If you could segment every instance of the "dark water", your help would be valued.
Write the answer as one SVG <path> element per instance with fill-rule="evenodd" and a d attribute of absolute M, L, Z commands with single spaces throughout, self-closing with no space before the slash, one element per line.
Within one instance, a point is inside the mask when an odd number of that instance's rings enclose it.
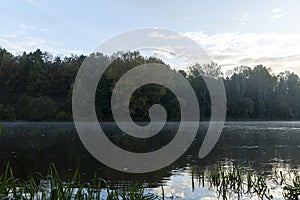
<path fill-rule="evenodd" d="M 26 178 L 31 174 L 35 172 L 46 174 L 51 163 L 55 163 L 57 169 L 63 179 L 68 179 L 78 167 L 82 175 L 82 179 L 88 181 L 93 177 L 95 171 L 103 178 L 117 184 L 121 181 L 136 181 L 148 183 L 148 188 L 157 187 L 162 182 L 171 185 L 175 182 L 178 187 L 186 181 L 189 182 L 186 174 L 192 164 L 204 167 L 209 167 L 218 164 L 251 166 L 257 173 L 264 174 L 271 173 L 275 167 L 294 168 L 299 167 L 300 161 L 300 122 L 227 122 L 223 130 L 221 136 L 217 144 L 207 157 L 200 159 L 197 157 L 208 123 L 201 123 L 198 133 L 192 145 L 182 157 L 169 166 L 158 171 L 144 174 L 130 174 L 116 171 L 102 164 L 90 155 L 88 151 L 83 146 L 77 134 L 73 123 L 3 123 L 3 132 L 0 138 L 0 167 L 1 171 L 9 160 L 14 172 L 15 176 L 22 178 Z M 173 122 L 166 125 L 161 133 L 150 139 L 136 139 L 130 136 L 126 136 L 114 125 L 110 123 L 105 123 L 101 124 L 107 136 L 117 145 L 129 151 L 140 152 L 147 152 L 158 149 L 167 144 L 174 136 L 178 127 L 178 123 Z"/>

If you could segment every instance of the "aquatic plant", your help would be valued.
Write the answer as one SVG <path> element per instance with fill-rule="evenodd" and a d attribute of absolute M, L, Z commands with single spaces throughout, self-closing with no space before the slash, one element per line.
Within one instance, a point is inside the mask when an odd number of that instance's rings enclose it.
<path fill-rule="evenodd" d="M 298 200 L 300 197 L 300 176 L 297 171 L 293 171 L 292 178 L 293 176 L 291 183 L 284 186 L 284 192 L 283 194 L 285 199 L 289 199 Z"/>
<path fill-rule="evenodd" d="M 198 174 L 199 182 L 202 181 L 202 185 L 204 188 L 205 181 L 208 183 L 209 187 L 215 189 L 217 193 L 219 198 L 224 199 L 228 199 L 235 194 L 237 199 L 240 199 L 244 194 L 255 195 L 261 199 L 265 198 L 268 199 L 272 199 L 273 197 L 269 192 L 269 188 L 266 182 L 266 177 L 261 176 L 254 173 L 249 169 L 239 166 L 226 167 L 221 165 L 218 165 L 212 168 L 204 170 L 203 169 L 199 170 L 200 174 Z"/>
<path fill-rule="evenodd" d="M 20 179 L 14 176 L 13 171 L 8 162 L 0 177 L 0 199 L 33 199 L 40 200 L 49 199 L 53 200 L 58 199 L 72 199 L 76 200 L 83 199 L 89 200 L 89 199 L 128 200 L 138 200 L 173 199 L 178 197 L 172 196 L 165 196 L 164 188 L 164 184 L 161 182 L 161 195 L 153 194 L 144 186 L 137 183 L 122 183 L 117 185 L 113 185 L 101 178 L 100 179 L 96 172 L 89 182 L 82 182 L 79 170 L 77 169 L 72 177 L 68 180 L 62 180 L 54 164 L 51 165 L 46 176 L 38 173 L 33 173 L 27 180 Z M 289 199 L 299 199 L 300 195 L 300 176 L 298 170 L 291 170 L 284 173 L 277 170 L 270 175 L 262 175 L 258 174 L 249 168 L 241 166 L 223 166 L 219 164 L 213 167 L 205 169 L 194 165 L 191 167 L 192 191 L 194 191 L 197 180 L 200 187 L 207 187 L 215 190 L 220 199 L 238 199 L 256 196 L 259 199 L 273 199 L 272 191 L 277 188 L 281 188 L 282 192 L 282 198 Z"/>
<path fill-rule="evenodd" d="M 63 181 L 60 177 L 58 172 L 54 164 L 50 166 L 48 175 L 44 177 L 40 174 L 36 174 L 40 177 L 31 176 L 26 180 L 15 178 L 13 171 L 8 162 L 4 171 L 0 176 L 0 199 L 33 199 L 40 200 L 49 199 L 53 200 L 58 199 L 67 200 L 71 199 L 76 200 L 102 199 L 105 198 L 111 200 L 117 199 L 130 200 L 148 200 L 157 199 L 156 195 L 144 192 L 144 189 L 138 185 L 131 185 L 128 190 L 124 188 L 123 190 L 117 189 L 110 189 L 105 180 L 99 178 L 95 172 L 93 179 L 89 182 L 85 183 L 81 182 L 78 168 L 71 179 L 67 181 Z"/>

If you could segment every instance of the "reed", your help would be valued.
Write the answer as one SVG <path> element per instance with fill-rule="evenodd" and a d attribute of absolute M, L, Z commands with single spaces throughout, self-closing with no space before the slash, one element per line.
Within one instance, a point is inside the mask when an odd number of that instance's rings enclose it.
<path fill-rule="evenodd" d="M 104 180 L 98 177 L 95 172 L 93 179 L 90 182 L 86 183 L 81 182 L 78 169 L 74 172 L 73 178 L 69 181 L 63 181 L 60 177 L 58 172 L 54 164 L 50 166 L 48 175 L 44 177 L 40 174 L 38 178 L 30 177 L 26 180 L 15 178 L 13 171 L 10 167 L 9 162 L 8 162 L 3 173 L 0 176 L 0 199 L 29 199 L 42 200 L 46 199 L 55 200 L 57 199 L 66 200 L 72 199 L 77 200 L 103 199 L 104 198 L 111 200 L 116 200 L 120 199 L 127 200 L 148 200 L 157 199 L 157 196 L 153 194 L 145 193 L 143 188 L 138 185 L 132 185 L 127 189 L 119 190 L 121 189 L 110 189 Z M 107 192 L 105 194 L 101 196 L 105 188 Z M 106 185 L 101 185 L 102 182 Z"/>
<path fill-rule="evenodd" d="M 71 179 L 67 181 L 61 179 L 59 173 L 54 164 L 50 166 L 46 177 L 38 173 L 33 174 L 26 180 L 20 179 L 14 176 L 13 172 L 8 161 L 0 177 L 0 199 L 32 199 L 41 200 L 48 199 L 52 200 L 59 199 L 65 200 L 70 199 L 79 200 L 84 199 L 88 200 L 92 199 L 125 200 L 143 200 L 166 199 L 172 199 L 175 197 L 165 197 L 164 184 L 161 184 L 162 195 L 156 195 L 144 190 L 147 189 L 138 184 L 129 184 L 122 183 L 121 187 L 113 188 L 104 180 L 95 173 L 92 179 L 88 182 L 82 182 L 78 168 Z M 198 181 L 200 187 L 206 187 L 214 189 L 220 199 L 232 199 L 233 195 L 235 199 L 239 199 L 247 195 L 252 197 L 256 195 L 258 199 L 273 199 L 272 190 L 276 187 L 282 189 L 282 198 L 287 199 L 299 199 L 300 195 L 300 176 L 298 170 L 292 170 L 285 172 L 276 170 L 272 175 L 259 175 L 249 168 L 240 166 L 227 166 L 217 165 L 211 168 L 206 169 L 193 165 L 191 168 L 191 175 L 192 181 L 191 185 L 193 192 L 195 187 L 195 182 Z"/>

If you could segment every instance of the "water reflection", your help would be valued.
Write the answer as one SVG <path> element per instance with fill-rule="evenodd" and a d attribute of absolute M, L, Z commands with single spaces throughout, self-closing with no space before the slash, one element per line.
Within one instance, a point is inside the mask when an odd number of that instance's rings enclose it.
<path fill-rule="evenodd" d="M 146 182 L 148 187 L 157 187 L 162 182 L 171 185 L 170 181 L 180 182 L 180 184 L 189 183 L 189 192 L 191 189 L 190 180 L 185 179 L 187 171 L 191 165 L 196 165 L 205 168 L 218 164 L 249 166 L 258 173 L 263 174 L 270 174 L 274 169 L 279 167 L 294 168 L 298 167 L 300 162 L 299 151 L 300 145 L 299 122 L 288 123 L 284 122 L 257 122 L 227 123 L 217 144 L 211 153 L 205 158 L 200 160 L 197 156 L 208 124 L 203 122 L 200 127 L 196 138 L 191 146 L 183 156 L 171 165 L 161 170 L 155 172 L 143 174 L 131 174 L 119 172 L 107 167 L 99 162 L 90 155 L 84 147 L 79 139 L 74 127 L 74 123 L 4 123 L 3 133 L 0 137 L 0 156 L 1 170 L 9 160 L 16 176 L 22 178 L 26 178 L 33 172 L 47 173 L 50 163 L 55 163 L 56 167 L 60 173 L 62 179 L 66 179 L 72 176 L 77 167 L 82 174 L 82 179 L 88 181 L 93 177 L 95 171 L 103 178 L 111 181 L 111 184 L 117 184 L 121 181 L 131 182 L 130 181 Z M 138 152 L 145 152 L 160 148 L 168 143 L 174 136 L 178 127 L 178 123 L 174 122 L 166 125 L 160 134 L 150 139 L 143 140 L 124 135 L 116 126 L 110 123 L 103 123 L 102 126 L 108 137 L 117 145 L 127 150 Z M 173 180 L 175 176 L 177 180 Z"/>

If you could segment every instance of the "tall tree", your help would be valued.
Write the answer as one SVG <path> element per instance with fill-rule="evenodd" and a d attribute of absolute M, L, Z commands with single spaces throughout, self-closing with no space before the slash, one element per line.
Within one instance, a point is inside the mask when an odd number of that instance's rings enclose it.
<path fill-rule="evenodd" d="M 262 65 L 258 65 L 254 67 L 254 68 L 251 72 L 249 79 L 250 83 L 248 88 L 247 91 L 250 98 L 252 98 L 255 103 L 254 108 L 254 113 L 256 117 L 262 118 L 269 113 L 267 113 L 269 107 L 272 100 L 272 96 L 275 91 L 276 81 L 276 76 L 275 76 L 270 73 L 270 69 L 269 69 Z"/>

